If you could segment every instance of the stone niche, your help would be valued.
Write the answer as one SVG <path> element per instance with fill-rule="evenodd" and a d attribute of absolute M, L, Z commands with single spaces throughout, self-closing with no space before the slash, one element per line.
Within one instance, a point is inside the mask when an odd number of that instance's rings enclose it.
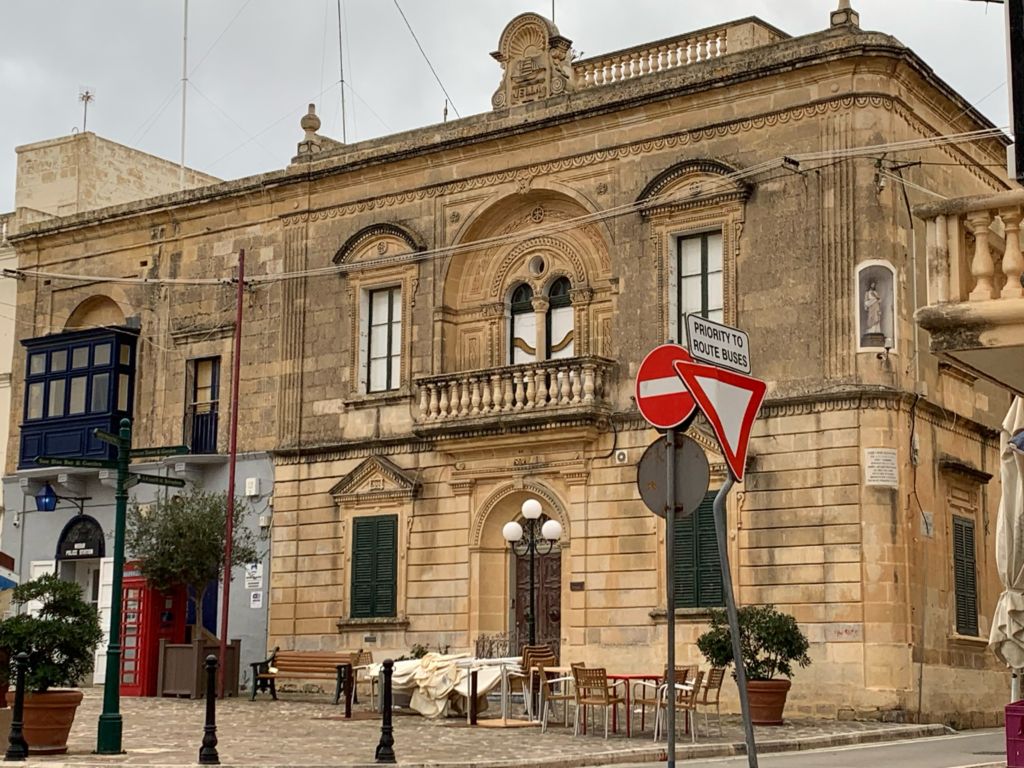
<path fill-rule="evenodd" d="M 560 35 L 552 22 L 533 12 L 519 15 L 508 24 L 500 38 L 498 50 L 491 54 L 500 64 L 503 70 L 502 83 L 492 97 L 492 105 L 495 110 L 502 110 L 560 95 L 573 89 L 573 72 L 570 59 L 571 41 Z"/>

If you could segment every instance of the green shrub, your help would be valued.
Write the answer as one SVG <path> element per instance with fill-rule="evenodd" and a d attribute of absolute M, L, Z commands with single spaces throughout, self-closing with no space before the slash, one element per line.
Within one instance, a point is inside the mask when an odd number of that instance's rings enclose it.
<path fill-rule="evenodd" d="M 738 618 L 741 652 L 747 677 L 753 680 L 770 680 L 780 675 L 790 678 L 793 673 L 792 662 L 796 662 L 802 668 L 812 663 L 807 653 L 810 644 L 792 616 L 779 611 L 772 605 L 761 606 L 746 606 L 738 609 Z M 734 662 L 730 630 L 725 610 L 712 611 L 709 630 L 702 634 L 697 641 L 698 648 L 712 666 L 725 667 Z"/>
<path fill-rule="evenodd" d="M 39 692 L 58 687 L 74 687 L 93 671 L 95 650 L 103 636 L 97 610 L 83 599 L 80 586 L 49 574 L 20 585 L 13 590 L 13 601 L 22 610 L 25 603 L 36 600 L 41 606 L 36 615 L 21 613 L 0 622 L 0 649 L 6 650 L 10 657 L 10 681 L 15 681 L 14 658 L 22 651 L 28 655 L 26 690 Z"/>

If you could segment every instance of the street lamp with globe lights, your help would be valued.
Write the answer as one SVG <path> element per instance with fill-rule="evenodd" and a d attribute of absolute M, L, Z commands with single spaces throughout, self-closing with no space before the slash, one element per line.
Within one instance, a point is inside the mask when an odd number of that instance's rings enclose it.
<path fill-rule="evenodd" d="M 536 612 L 535 593 L 536 555 L 544 556 L 551 553 L 562 534 L 562 528 L 557 520 L 549 519 L 538 528 L 537 524 L 542 514 L 542 504 L 535 498 L 529 498 L 521 505 L 521 513 L 526 522 L 526 529 L 516 521 L 507 522 L 502 530 L 503 537 L 509 544 L 516 557 L 529 557 L 529 607 L 526 615 L 530 645 L 536 645 Z"/>

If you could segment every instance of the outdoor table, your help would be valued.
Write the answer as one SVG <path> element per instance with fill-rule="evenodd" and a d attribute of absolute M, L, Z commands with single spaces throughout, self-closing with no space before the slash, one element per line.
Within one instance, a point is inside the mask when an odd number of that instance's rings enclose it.
<path fill-rule="evenodd" d="M 635 681 L 652 681 L 657 684 L 662 680 L 662 674 L 640 673 L 610 673 L 606 675 L 610 681 L 620 681 L 625 682 L 625 703 L 626 719 L 627 737 L 631 736 L 631 684 Z M 612 712 L 613 732 L 617 732 L 617 706 Z"/>

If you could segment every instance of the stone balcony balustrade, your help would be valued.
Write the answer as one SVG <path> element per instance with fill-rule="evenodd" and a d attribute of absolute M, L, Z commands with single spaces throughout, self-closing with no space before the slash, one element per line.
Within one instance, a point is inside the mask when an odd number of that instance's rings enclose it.
<path fill-rule="evenodd" d="M 608 412 L 609 377 L 614 370 L 614 361 L 599 357 L 579 357 L 497 368 L 467 371 L 420 378 L 414 381 L 418 406 L 415 418 L 419 431 L 443 431 L 451 427 L 461 427 L 494 422 L 525 422 L 537 419 L 554 419 L 560 415 L 570 417 L 603 414 Z"/>
<path fill-rule="evenodd" d="M 582 89 L 615 83 L 686 66 L 782 39 L 786 35 L 760 21 L 750 19 L 723 26 L 711 27 L 637 47 L 574 62 L 573 71 L 575 89 Z"/>
<path fill-rule="evenodd" d="M 978 375 L 1021 393 L 1024 389 L 1024 288 L 1021 277 L 1024 270 L 1020 231 L 1024 210 L 1024 190 L 1014 190 L 998 194 L 954 199 L 917 206 L 913 212 L 926 223 L 928 282 L 928 305 L 918 310 L 915 317 L 920 326 L 931 333 L 931 350 L 951 359 Z"/>

